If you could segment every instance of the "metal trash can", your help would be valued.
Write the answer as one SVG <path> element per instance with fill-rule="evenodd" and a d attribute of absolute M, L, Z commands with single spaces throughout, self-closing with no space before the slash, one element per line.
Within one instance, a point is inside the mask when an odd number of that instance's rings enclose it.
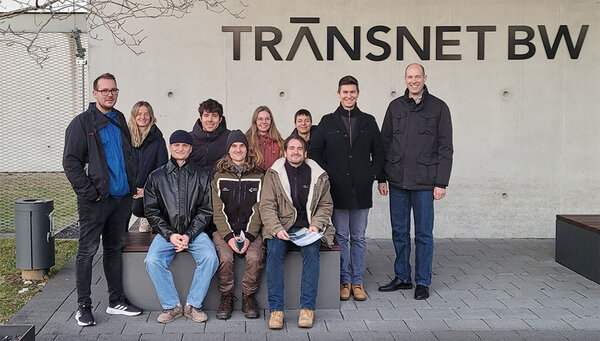
<path fill-rule="evenodd" d="M 23 270 L 21 275 L 25 279 L 41 279 L 55 263 L 54 222 L 54 211 L 53 200 L 42 198 L 24 198 L 15 201 L 15 230 L 16 252 L 16 267 Z"/>

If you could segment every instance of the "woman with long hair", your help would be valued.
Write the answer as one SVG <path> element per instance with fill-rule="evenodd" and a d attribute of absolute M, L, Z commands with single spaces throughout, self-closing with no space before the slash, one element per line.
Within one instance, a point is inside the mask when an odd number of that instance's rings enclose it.
<path fill-rule="evenodd" d="M 144 206 L 143 202 L 144 190 L 144 185 L 150 173 L 157 168 L 165 164 L 168 160 L 168 155 L 165 141 L 162 133 L 156 125 L 156 119 L 151 105 L 147 102 L 143 101 L 139 101 L 133 106 L 128 124 L 134 150 L 134 156 L 137 162 L 136 182 L 137 192 L 133 198 L 132 213 L 136 216 L 140 218 L 139 232 L 150 232 L 151 228 L 148 222 L 144 217 Z"/>
<path fill-rule="evenodd" d="M 249 155 L 255 158 L 258 165 L 264 170 L 270 168 L 274 161 L 283 156 L 283 140 L 276 127 L 271 110 L 266 106 L 259 106 L 254 112 L 252 119 L 251 126 L 246 133 L 249 145 Z"/>

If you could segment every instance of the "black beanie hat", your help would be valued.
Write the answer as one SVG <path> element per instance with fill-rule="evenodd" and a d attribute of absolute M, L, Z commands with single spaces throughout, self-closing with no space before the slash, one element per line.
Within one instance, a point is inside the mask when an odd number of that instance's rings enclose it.
<path fill-rule="evenodd" d="M 170 137 L 169 142 L 170 144 L 179 143 L 185 143 L 191 145 L 193 144 L 192 138 L 190 134 L 187 132 L 183 130 L 175 130 Z"/>
<path fill-rule="evenodd" d="M 226 150 L 228 154 L 230 148 L 232 144 L 236 142 L 240 142 L 244 144 L 248 150 L 249 146 L 248 145 L 248 141 L 245 135 L 240 131 L 242 130 L 234 130 L 230 132 L 230 133 L 227 140 Z"/>

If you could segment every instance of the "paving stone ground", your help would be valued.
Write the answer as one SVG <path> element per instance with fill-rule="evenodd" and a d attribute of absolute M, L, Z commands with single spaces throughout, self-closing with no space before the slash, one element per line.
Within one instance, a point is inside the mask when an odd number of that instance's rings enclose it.
<path fill-rule="evenodd" d="M 365 302 L 352 301 L 342 302 L 341 309 L 316 310 L 315 326 L 311 329 L 297 328 L 298 311 L 286 311 L 285 328 L 279 331 L 268 330 L 264 309 L 259 320 L 246 320 L 241 312 L 234 312 L 231 320 L 225 321 L 217 320 L 214 311 L 208 311 L 209 322 L 198 324 L 183 317 L 168 325 L 155 323 L 158 312 L 146 312 L 136 317 L 110 316 L 104 312 L 107 305 L 106 283 L 103 277 L 101 257 L 95 259 L 92 295 L 97 326 L 84 328 L 78 327 L 73 317 L 76 304 L 74 260 L 70 261 L 54 279 L 10 320 L 10 324 L 36 324 L 36 340 L 268 340 L 328 340 L 580 340 L 600 340 L 600 285 L 554 262 L 554 239 L 436 239 L 431 297 L 424 301 L 413 300 L 413 290 L 382 293 L 377 291 L 378 285 L 388 281 L 392 272 L 394 255 L 393 246 L 389 239 L 368 239 L 367 269 L 364 279 L 369 298 Z"/>

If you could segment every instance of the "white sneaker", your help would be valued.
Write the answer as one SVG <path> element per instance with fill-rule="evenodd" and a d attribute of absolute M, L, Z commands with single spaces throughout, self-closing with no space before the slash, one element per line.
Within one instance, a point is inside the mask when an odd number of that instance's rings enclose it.
<path fill-rule="evenodd" d="M 152 229 L 147 219 L 145 218 L 139 218 L 140 223 L 139 226 L 139 232 L 151 232 L 152 230 Z"/>

